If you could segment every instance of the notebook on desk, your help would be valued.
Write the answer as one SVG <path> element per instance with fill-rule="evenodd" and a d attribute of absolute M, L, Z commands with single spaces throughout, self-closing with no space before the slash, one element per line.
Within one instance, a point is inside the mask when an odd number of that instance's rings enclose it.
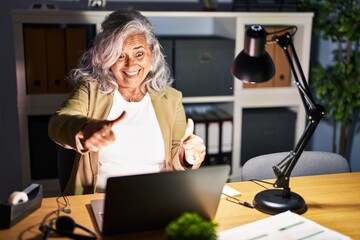
<path fill-rule="evenodd" d="M 112 177 L 107 180 L 105 199 L 97 199 L 91 201 L 91 205 L 99 230 L 104 234 L 114 234 L 147 231 L 159 229 L 164 229 L 170 221 L 174 220 L 185 212 L 195 212 L 207 219 L 214 219 L 220 199 L 223 187 L 228 178 L 230 167 L 227 165 L 219 165 L 217 166 L 208 166 L 195 170 L 154 173 L 150 174 L 116 177 Z"/>

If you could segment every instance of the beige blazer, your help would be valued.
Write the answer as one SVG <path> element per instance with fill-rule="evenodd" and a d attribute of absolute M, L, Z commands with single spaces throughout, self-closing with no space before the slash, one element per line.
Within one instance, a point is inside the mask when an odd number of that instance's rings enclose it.
<path fill-rule="evenodd" d="M 83 151 L 80 142 L 76 135 L 83 127 L 86 123 L 94 119 L 107 119 L 113 100 L 114 92 L 107 94 L 101 94 L 99 90 L 99 86 L 97 82 L 89 82 L 81 85 L 72 92 L 67 100 L 63 103 L 61 108 L 54 113 L 50 119 L 48 127 L 49 137 L 55 142 L 64 147 L 76 150 L 77 152 L 71 175 L 65 190 L 64 194 L 69 195 L 95 193 L 98 171 L 98 152 L 93 152 Z M 184 109 L 182 103 L 182 93 L 170 87 L 162 92 L 151 92 L 150 96 L 161 130 L 164 142 L 166 167 L 167 171 L 187 169 L 181 144 L 181 139 L 185 133 L 186 119 Z M 198 168 L 200 165 L 192 165 L 191 169 Z"/>

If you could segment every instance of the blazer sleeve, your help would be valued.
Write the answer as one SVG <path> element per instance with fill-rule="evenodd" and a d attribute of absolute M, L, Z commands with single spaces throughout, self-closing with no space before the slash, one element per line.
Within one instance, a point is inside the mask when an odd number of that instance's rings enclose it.
<path fill-rule="evenodd" d="M 186 121 L 186 117 L 184 107 L 182 103 L 182 96 L 181 92 L 177 91 L 176 106 L 175 116 L 172 134 L 172 146 L 171 151 L 172 165 L 174 170 L 179 170 L 196 169 L 200 167 L 200 164 L 193 165 L 189 165 L 185 159 L 184 155 L 184 151 L 182 145 L 181 140 L 185 133 Z"/>
<path fill-rule="evenodd" d="M 66 148 L 78 149 L 81 147 L 79 141 L 76 141 L 76 134 L 81 130 L 84 125 L 90 121 L 90 119 L 87 115 L 88 111 L 89 93 L 89 87 L 83 84 L 78 87 L 72 91 L 68 98 L 56 112 L 50 117 L 48 125 L 48 132 L 49 136 L 53 141 Z"/>

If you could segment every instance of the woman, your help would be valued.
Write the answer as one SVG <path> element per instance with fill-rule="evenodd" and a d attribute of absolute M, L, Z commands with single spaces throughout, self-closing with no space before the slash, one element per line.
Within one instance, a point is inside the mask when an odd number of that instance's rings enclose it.
<path fill-rule="evenodd" d="M 49 120 L 49 135 L 52 140 L 64 147 L 73 149 L 77 152 L 71 176 L 63 194 L 84 194 L 104 191 L 106 186 L 106 179 L 111 176 L 178 170 L 195 169 L 200 166 L 205 156 L 205 147 L 202 139 L 193 134 L 193 123 L 190 119 L 187 125 L 181 93 L 170 86 L 172 82 L 169 69 L 160 50 L 160 45 L 155 37 L 151 23 L 137 11 L 131 10 L 121 10 L 111 13 L 102 24 L 102 31 L 95 37 L 93 46 L 86 51 L 82 57 L 78 68 L 71 71 L 70 78 L 74 85 L 74 89 L 62 106 Z"/>

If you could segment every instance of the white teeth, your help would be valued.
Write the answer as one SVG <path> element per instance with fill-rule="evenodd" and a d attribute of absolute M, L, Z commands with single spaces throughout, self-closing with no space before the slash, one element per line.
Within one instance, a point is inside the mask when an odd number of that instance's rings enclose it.
<path fill-rule="evenodd" d="M 131 72 L 126 72 L 127 75 L 131 76 L 135 76 L 139 71 L 135 71 Z"/>

